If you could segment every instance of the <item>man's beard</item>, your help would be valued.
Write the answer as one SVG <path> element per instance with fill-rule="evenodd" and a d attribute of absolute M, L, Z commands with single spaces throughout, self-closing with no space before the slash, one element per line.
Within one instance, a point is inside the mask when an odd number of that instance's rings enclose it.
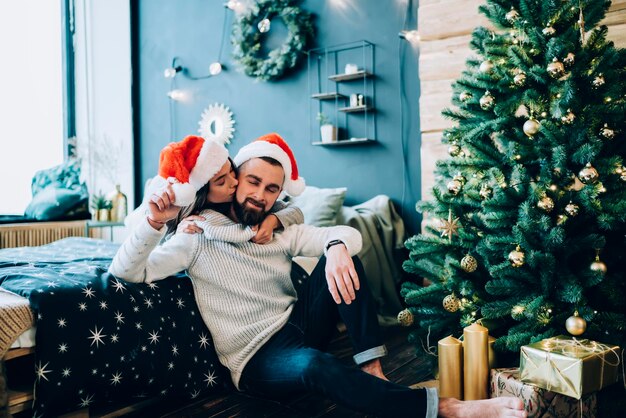
<path fill-rule="evenodd" d="M 264 220 L 268 213 L 263 209 L 263 207 L 260 203 L 255 200 L 247 197 L 241 205 L 237 200 L 233 200 L 233 207 L 236 215 L 240 223 L 247 226 L 252 226 L 260 224 Z M 248 202 L 261 210 L 254 210 L 244 205 Z"/>

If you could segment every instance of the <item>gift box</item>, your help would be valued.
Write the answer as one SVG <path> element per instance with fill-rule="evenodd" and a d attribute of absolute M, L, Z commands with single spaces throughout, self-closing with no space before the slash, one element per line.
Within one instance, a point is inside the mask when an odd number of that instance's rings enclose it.
<path fill-rule="evenodd" d="M 596 416 L 597 408 L 597 393 L 588 394 L 579 400 L 531 385 L 523 383 L 519 377 L 519 368 L 508 368 L 506 369 L 492 369 L 490 381 L 490 398 L 510 396 L 521 399 L 524 404 L 524 408 L 528 414 L 528 418 L 561 418 L 565 417 L 578 418 L 592 418 Z"/>
<path fill-rule="evenodd" d="M 558 335 L 521 348 L 520 369 L 520 378 L 522 382 L 531 384 L 547 390 L 563 394 L 578 399 L 587 394 L 598 390 L 617 381 L 620 359 L 618 346 L 605 345 L 594 341 Z"/>

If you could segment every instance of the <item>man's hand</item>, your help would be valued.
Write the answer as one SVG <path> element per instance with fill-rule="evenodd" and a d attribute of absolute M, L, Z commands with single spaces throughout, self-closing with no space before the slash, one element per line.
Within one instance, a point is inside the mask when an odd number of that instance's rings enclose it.
<path fill-rule="evenodd" d="M 207 219 L 198 215 L 190 215 L 182 220 L 178 225 L 176 233 L 185 233 L 190 234 L 203 233 L 203 229 L 196 224 L 195 221 L 204 221 Z"/>
<path fill-rule="evenodd" d="M 253 242 L 259 244 L 265 244 L 271 241 L 273 237 L 273 231 L 281 226 L 280 222 L 276 216 L 270 213 L 263 221 L 260 225 L 252 228 L 254 230 L 256 230 L 256 235 L 250 240 Z"/>
<path fill-rule="evenodd" d="M 148 202 L 149 210 L 148 220 L 155 229 L 160 229 L 167 222 L 177 216 L 181 208 L 172 204 L 175 200 L 175 195 L 170 183 L 166 188 L 160 191 L 153 193 Z M 160 225 L 160 228 L 155 226 Z"/>
<path fill-rule="evenodd" d="M 355 293 L 360 287 L 359 279 L 355 269 L 353 261 L 344 244 L 340 244 L 331 246 L 327 251 L 327 259 L 325 269 L 326 277 L 329 291 L 337 304 L 341 304 L 342 300 L 349 305 L 356 297 Z"/>

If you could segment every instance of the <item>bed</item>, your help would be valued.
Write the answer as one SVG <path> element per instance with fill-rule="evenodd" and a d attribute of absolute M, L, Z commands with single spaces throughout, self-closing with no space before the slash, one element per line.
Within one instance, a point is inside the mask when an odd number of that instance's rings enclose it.
<path fill-rule="evenodd" d="M 32 345 L 32 327 L 36 326 L 34 358 L 35 372 L 33 410 L 34 416 L 55 416 L 64 412 L 114 402 L 157 396 L 168 396 L 192 400 L 228 386 L 230 381 L 226 370 L 219 364 L 209 334 L 196 306 L 189 278 L 182 274 L 151 284 L 134 284 L 121 281 L 107 273 L 108 266 L 119 245 L 91 238 L 67 238 L 44 246 L 0 249 L 0 287 L 13 302 L 2 304 L 2 353 L 17 340 L 23 345 Z M 21 308 L 25 306 L 33 315 L 30 325 Z"/>

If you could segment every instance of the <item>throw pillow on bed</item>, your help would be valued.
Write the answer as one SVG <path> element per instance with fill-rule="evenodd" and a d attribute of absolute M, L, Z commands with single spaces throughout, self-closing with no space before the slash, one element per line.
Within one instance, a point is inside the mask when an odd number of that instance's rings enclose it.
<path fill-rule="evenodd" d="M 302 210 L 306 224 L 323 227 L 330 226 L 335 226 L 337 223 L 337 216 L 344 202 L 347 188 L 320 188 L 307 186 L 304 191 L 300 196 L 292 197 L 289 202 Z"/>

